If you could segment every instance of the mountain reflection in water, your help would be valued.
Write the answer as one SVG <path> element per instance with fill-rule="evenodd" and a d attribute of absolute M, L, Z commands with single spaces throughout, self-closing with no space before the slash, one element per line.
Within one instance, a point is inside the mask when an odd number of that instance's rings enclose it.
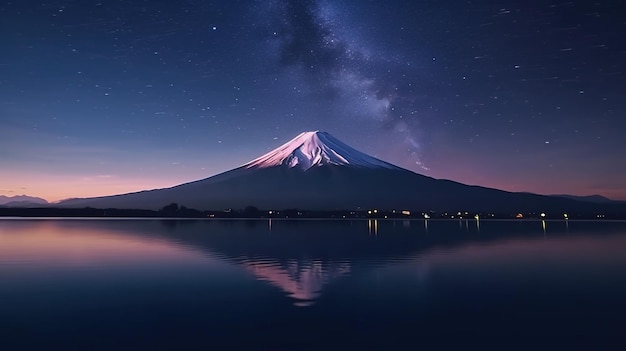
<path fill-rule="evenodd" d="M 349 263 L 324 262 L 325 261 L 312 259 L 306 260 L 291 260 L 285 263 L 269 260 L 257 260 L 244 258 L 239 263 L 256 276 L 259 280 L 266 281 L 286 292 L 289 297 L 295 299 L 294 306 L 309 306 L 313 304 L 315 299 L 319 296 L 323 287 L 331 280 L 337 278 L 350 272 L 350 267 Z"/>
<path fill-rule="evenodd" d="M 563 338 L 578 334 L 591 341 L 590 350 L 621 337 L 626 317 L 626 255 L 626 222 L 426 220 L 405 221 L 381 220 L 31 220 L 0 220 L 0 297 L 11 303 L 0 304 L 0 336 L 2 350 L 59 349 L 250 349 L 321 349 L 332 339 L 336 348 L 395 349 L 419 339 L 420 345 L 441 349 L 441 342 L 462 348 L 468 337 L 480 336 L 501 346 L 500 341 L 525 339 L 534 344 L 548 340 L 567 346 L 578 346 L 581 339 Z"/>
<path fill-rule="evenodd" d="M 570 230 L 568 221 L 490 221 L 481 229 L 480 222 L 475 220 L 436 221 L 428 220 L 406 221 L 362 220 L 343 221 L 339 220 L 297 221 L 269 220 L 227 221 L 162 221 L 160 230 L 150 229 L 150 236 L 158 233 L 161 238 L 204 252 L 211 257 L 243 268 L 257 279 L 279 288 L 290 298 L 295 306 L 312 306 L 330 284 L 354 273 L 365 274 L 372 271 L 408 263 L 414 268 L 418 277 L 426 277 L 431 262 L 449 262 L 471 254 L 476 262 L 500 256 L 505 252 L 511 257 L 524 256 L 521 248 L 534 247 L 533 241 L 553 239 L 542 246 L 554 249 L 557 257 L 566 254 L 575 255 L 580 247 L 589 247 L 568 238 L 564 241 L 558 241 L 562 235 L 584 235 L 599 225 L 609 232 L 613 226 L 620 233 L 620 224 L 584 222 L 577 223 L 576 230 Z M 500 253 L 488 248 L 483 251 L 484 257 L 475 257 L 471 253 L 486 245 L 500 247 Z M 551 232 L 552 237 L 547 236 L 547 231 Z M 534 264 L 530 259 L 528 264 Z"/>

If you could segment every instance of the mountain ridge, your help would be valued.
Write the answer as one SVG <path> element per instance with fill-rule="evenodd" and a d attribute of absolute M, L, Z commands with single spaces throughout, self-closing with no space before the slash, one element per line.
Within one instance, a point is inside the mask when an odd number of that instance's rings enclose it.
<path fill-rule="evenodd" d="M 554 194 L 550 196 L 570 199 L 580 201 L 591 202 L 600 204 L 617 203 L 625 203 L 626 201 L 622 200 L 614 200 L 598 194 L 581 196 L 577 195 L 559 194 Z"/>
<path fill-rule="evenodd" d="M 42 205 L 50 203 L 43 198 L 32 196 L 21 194 L 23 195 L 8 196 L 0 195 L 0 205 L 11 206 L 18 205 L 22 206 L 29 205 Z"/>
<path fill-rule="evenodd" d="M 171 203 L 200 210 L 241 209 L 251 206 L 264 209 L 343 210 L 372 208 L 446 211 L 455 210 L 524 212 L 559 211 L 582 211 L 593 212 L 600 205 L 577 200 L 526 193 L 517 193 L 479 186 L 467 185 L 454 181 L 429 177 L 391 164 L 360 152 L 338 140 L 328 133 L 315 131 L 302 133 L 279 147 L 237 168 L 206 178 L 166 188 L 93 198 L 65 200 L 59 203 L 60 207 L 83 207 L 157 210 Z"/>

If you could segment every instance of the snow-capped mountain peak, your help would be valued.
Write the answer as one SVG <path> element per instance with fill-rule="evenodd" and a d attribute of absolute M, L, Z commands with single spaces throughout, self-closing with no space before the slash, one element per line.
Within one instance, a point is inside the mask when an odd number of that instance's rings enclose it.
<path fill-rule="evenodd" d="M 273 167 L 278 166 L 285 166 L 291 168 L 298 168 L 305 170 L 314 167 L 325 165 L 340 165 L 357 167 L 362 168 L 375 168 L 400 169 L 398 167 L 363 153 L 345 144 L 328 133 L 318 131 L 302 132 L 290 141 L 262 156 L 242 166 L 248 169 Z"/>

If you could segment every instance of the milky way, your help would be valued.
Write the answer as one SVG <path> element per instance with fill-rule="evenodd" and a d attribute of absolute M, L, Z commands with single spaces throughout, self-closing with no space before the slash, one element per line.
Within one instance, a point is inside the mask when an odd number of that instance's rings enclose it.
<path fill-rule="evenodd" d="M 171 185 L 202 178 L 236 167 L 283 143 L 304 130 L 324 130 L 360 150 L 421 174 L 508 190 L 544 193 L 597 194 L 626 199 L 625 176 L 626 86 L 624 80 L 626 25 L 614 1 L 535 3 L 516 1 L 233 1 L 30 1 L 0 3 L 0 123 L 0 195 L 30 194 L 54 200 L 67 197 L 103 195 Z"/>

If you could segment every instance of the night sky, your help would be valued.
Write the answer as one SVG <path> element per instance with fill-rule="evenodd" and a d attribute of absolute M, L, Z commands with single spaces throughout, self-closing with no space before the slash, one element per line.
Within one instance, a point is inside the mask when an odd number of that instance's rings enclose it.
<path fill-rule="evenodd" d="M 100 0 L 48 1 L 22 0 L 0 3 L 0 195 L 30 194 L 50 200 L 112 194 L 170 186 L 207 177 L 234 168 L 282 144 L 304 130 L 324 130 L 357 149 L 424 175 L 513 191 L 527 191 L 545 194 L 601 195 L 626 200 L 626 16 L 619 1 L 365 1 L 303 1 Z"/>

